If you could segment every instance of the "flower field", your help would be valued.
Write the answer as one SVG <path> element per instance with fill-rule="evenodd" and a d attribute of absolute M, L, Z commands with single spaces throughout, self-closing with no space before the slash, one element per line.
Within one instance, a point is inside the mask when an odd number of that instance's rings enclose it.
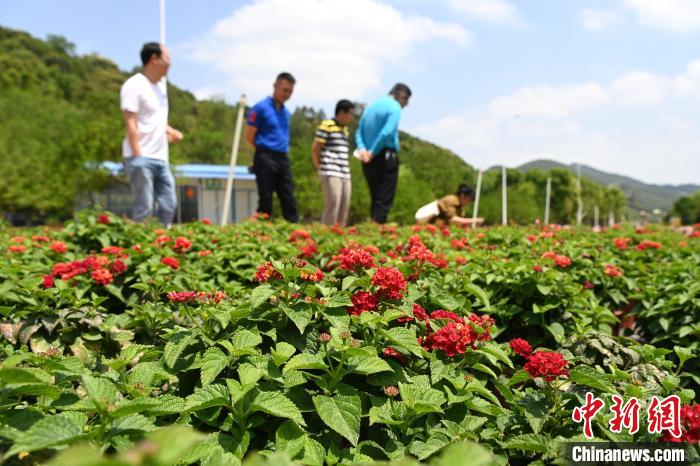
<path fill-rule="evenodd" d="M 566 441 L 687 442 L 695 450 L 700 439 L 700 407 L 695 404 L 700 378 L 700 229 L 686 236 L 663 227 L 615 228 L 601 232 L 551 227 L 500 228 L 473 230 L 363 225 L 346 229 L 316 225 L 297 227 L 260 218 L 225 229 L 202 221 L 165 230 L 129 223 L 110 215 L 84 212 L 60 229 L 0 229 L 0 450 L 3 464 L 105 465 L 368 464 L 563 464 Z M 656 404 L 678 399 L 680 433 L 654 417 Z M 640 405 L 637 429 L 609 408 L 635 398 Z M 587 422 L 584 408 L 594 398 L 606 406 Z"/>

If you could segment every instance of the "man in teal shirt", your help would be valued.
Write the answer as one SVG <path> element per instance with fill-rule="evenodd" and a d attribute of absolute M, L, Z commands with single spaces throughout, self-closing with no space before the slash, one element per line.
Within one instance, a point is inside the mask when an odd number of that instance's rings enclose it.
<path fill-rule="evenodd" d="M 388 214 L 394 199 L 398 178 L 399 161 L 398 157 L 399 145 L 398 127 L 402 110 L 408 103 L 411 93 L 409 87 L 399 82 L 392 89 L 389 95 L 382 97 L 366 108 L 363 114 L 356 132 L 356 144 L 360 160 L 364 163 L 363 172 L 368 184 L 371 196 L 371 216 L 373 221 L 381 224 L 386 223 Z"/>

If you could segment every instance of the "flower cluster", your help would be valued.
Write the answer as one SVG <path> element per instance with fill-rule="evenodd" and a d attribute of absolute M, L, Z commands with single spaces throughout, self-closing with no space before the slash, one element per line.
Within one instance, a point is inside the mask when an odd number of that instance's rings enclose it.
<path fill-rule="evenodd" d="M 394 359 L 403 365 L 407 364 L 408 360 L 401 352 L 392 347 L 388 347 L 383 350 L 382 354 L 388 358 Z"/>
<path fill-rule="evenodd" d="M 554 265 L 561 268 L 565 268 L 569 266 L 572 262 L 570 258 L 564 255 L 557 254 L 553 251 L 548 251 L 543 253 L 541 257 L 547 259 L 553 259 Z"/>
<path fill-rule="evenodd" d="M 532 353 L 532 348 L 530 344 L 526 340 L 519 338 L 513 338 L 509 343 L 510 348 L 517 354 L 524 358 L 528 358 Z"/>
<path fill-rule="evenodd" d="M 661 243 L 649 240 L 642 240 L 640 243 L 635 246 L 635 249 L 639 251 L 643 251 L 647 249 L 659 249 L 662 247 Z"/>
<path fill-rule="evenodd" d="M 49 246 L 50 249 L 59 254 L 64 254 L 68 252 L 68 248 L 66 244 L 64 242 L 60 241 L 53 241 Z"/>
<path fill-rule="evenodd" d="M 475 349 L 477 343 L 490 340 L 490 328 L 494 323 L 493 319 L 488 316 L 479 316 L 472 313 L 466 320 L 454 313 L 442 310 L 431 312 L 426 321 L 428 333 L 425 338 L 419 340 L 420 344 L 428 351 L 440 350 L 450 357 L 465 353 L 467 349 Z M 449 322 L 433 333 L 430 322 L 437 320 L 445 320 Z"/>
<path fill-rule="evenodd" d="M 622 276 L 623 272 L 618 268 L 612 265 L 605 265 L 604 268 L 604 273 L 609 276 L 611 277 L 615 277 Z"/>
<path fill-rule="evenodd" d="M 613 241 L 615 247 L 620 250 L 624 250 L 628 249 L 629 243 L 632 241 L 631 238 L 623 237 L 615 237 Z"/>
<path fill-rule="evenodd" d="M 342 270 L 353 271 L 375 267 L 375 264 L 373 254 L 377 254 L 378 250 L 376 247 L 370 246 L 364 247 L 357 243 L 352 242 L 346 247 L 341 248 L 338 254 L 333 256 L 333 260 L 339 262 L 338 268 Z"/>
<path fill-rule="evenodd" d="M 398 246 L 396 249 L 399 254 L 403 254 L 402 261 L 407 262 L 416 262 L 421 265 L 428 262 L 438 268 L 447 268 L 447 262 L 444 258 L 444 255 L 437 255 L 424 244 L 419 236 L 411 236 L 406 244 Z"/>
<path fill-rule="evenodd" d="M 264 283 L 274 279 L 283 279 L 282 275 L 278 272 L 275 269 L 271 262 L 267 262 L 259 267 L 255 275 L 254 280 L 259 283 Z"/>
<path fill-rule="evenodd" d="M 167 296 L 170 302 L 177 303 L 190 303 L 194 302 L 205 303 L 213 303 L 217 304 L 228 297 L 223 291 L 218 291 L 212 292 L 214 293 L 199 291 L 201 292 L 189 291 L 170 292 Z"/>
<path fill-rule="evenodd" d="M 173 249 L 176 253 L 183 254 L 187 252 L 192 246 L 192 242 L 188 239 L 184 237 L 180 237 L 176 238 L 175 243 Z"/>
<path fill-rule="evenodd" d="M 568 362 L 561 353 L 548 351 L 538 351 L 528 357 L 524 368 L 533 378 L 542 377 L 548 381 L 552 381 L 558 376 L 568 376 Z"/>
<path fill-rule="evenodd" d="M 108 257 L 99 255 L 93 255 L 81 260 L 54 264 L 51 272 L 43 277 L 42 287 L 47 288 L 53 287 L 57 278 L 63 281 L 68 281 L 77 276 L 89 274 L 93 281 L 98 284 L 107 285 L 113 281 L 114 275 L 118 275 L 126 271 L 127 267 L 125 263 L 117 258 L 112 263 Z"/>
<path fill-rule="evenodd" d="M 170 267 L 174 270 L 178 270 L 180 266 L 180 263 L 178 259 L 174 257 L 165 257 L 161 259 L 161 263 Z"/>
<path fill-rule="evenodd" d="M 299 243 L 299 251 L 298 257 L 303 258 L 310 258 L 314 256 L 317 252 L 318 248 L 310 233 L 304 230 L 297 229 L 293 231 L 290 235 L 289 240 L 290 243 Z"/>
<path fill-rule="evenodd" d="M 365 312 L 377 312 L 379 302 L 376 296 L 366 291 L 359 291 L 354 294 L 351 297 L 352 306 L 347 308 L 347 312 L 352 315 L 357 316 Z"/>
<path fill-rule="evenodd" d="M 372 284 L 379 287 L 378 294 L 382 299 L 398 300 L 402 298 L 407 285 L 406 280 L 401 272 L 397 269 L 393 267 L 378 267 L 372 278 Z"/>
<path fill-rule="evenodd" d="M 694 444 L 700 444 L 700 404 L 682 406 L 680 412 L 681 416 L 682 436 L 679 438 L 674 437 L 670 432 L 666 431 L 660 440 L 663 442 L 684 442 Z"/>

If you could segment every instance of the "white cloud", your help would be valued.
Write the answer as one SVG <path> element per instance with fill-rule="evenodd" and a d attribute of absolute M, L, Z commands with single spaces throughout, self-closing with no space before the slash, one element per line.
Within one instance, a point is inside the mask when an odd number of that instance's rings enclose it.
<path fill-rule="evenodd" d="M 219 21 L 204 37 L 182 46 L 191 58 L 219 68 L 231 81 L 231 85 L 255 99 L 269 93 L 276 74 L 284 70 L 296 75 L 297 83 L 293 99 L 305 103 L 333 102 L 342 97 L 358 99 L 377 89 L 386 65 L 396 65 L 409 58 L 418 43 L 438 40 L 458 46 L 468 45 L 471 40 L 471 33 L 456 23 L 440 22 L 421 16 L 406 16 L 395 8 L 375 0 L 354 0 L 350 2 L 339 0 L 259 0 L 235 11 L 228 17 Z"/>
<path fill-rule="evenodd" d="M 689 96 L 700 98 L 700 60 L 691 63 L 678 75 L 664 76 L 642 71 L 630 72 L 606 84 L 593 82 L 560 86 L 526 86 L 506 95 L 498 96 L 481 106 L 470 106 L 440 119 L 408 129 L 419 136 L 452 149 L 475 167 L 487 167 L 503 163 L 513 167 L 537 158 L 550 158 L 566 163 L 581 162 L 609 171 L 626 174 L 651 182 L 699 182 L 697 149 L 700 145 L 700 118 L 696 116 L 693 101 L 687 100 Z"/>
<path fill-rule="evenodd" d="M 673 87 L 676 94 L 681 97 L 693 97 L 697 98 L 700 97 L 700 59 L 692 62 L 688 65 L 683 73 L 675 77 L 673 81 Z"/>
<path fill-rule="evenodd" d="M 625 5 L 636 12 L 641 23 L 656 28 L 677 32 L 688 32 L 700 30 L 700 2 L 696 0 L 624 0 Z"/>
<path fill-rule="evenodd" d="M 193 92 L 196 99 L 201 101 L 204 100 L 225 100 L 226 96 L 226 92 L 222 88 L 214 86 L 205 86 L 194 91 Z"/>
<path fill-rule="evenodd" d="M 606 10 L 586 9 L 581 12 L 581 24 L 586 30 L 593 31 L 597 31 L 610 26 L 617 21 L 617 13 L 613 10 Z"/>
<path fill-rule="evenodd" d="M 516 6 L 510 2 L 505 0 L 448 0 L 448 5 L 454 10 L 464 14 L 471 18 L 497 24 L 521 24 L 520 14 Z"/>
<path fill-rule="evenodd" d="M 540 86 L 524 87 L 511 95 L 498 97 L 491 101 L 488 108 L 489 114 L 497 118 L 507 118 L 513 115 L 532 116 L 565 117 L 574 112 L 597 106 L 607 98 L 604 90 L 598 83 L 586 83 L 579 85 L 557 86 Z"/>
<path fill-rule="evenodd" d="M 670 91 L 671 82 L 668 78 L 651 73 L 640 71 L 636 71 L 627 74 L 617 79 L 610 84 L 609 90 L 615 99 L 625 105 L 649 105 L 658 104 L 666 100 L 669 95 Z"/>

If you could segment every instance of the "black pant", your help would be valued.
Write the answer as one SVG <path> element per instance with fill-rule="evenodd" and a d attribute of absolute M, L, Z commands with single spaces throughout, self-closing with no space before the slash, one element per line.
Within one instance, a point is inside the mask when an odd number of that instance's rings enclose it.
<path fill-rule="evenodd" d="M 270 151 L 259 147 L 255 152 L 253 165 L 257 183 L 259 202 L 257 212 L 272 215 L 273 192 L 277 192 L 280 202 L 284 218 L 291 222 L 298 222 L 298 217 L 289 157 L 284 153 Z"/>
<path fill-rule="evenodd" d="M 399 164 L 398 154 L 395 150 L 385 149 L 374 155 L 371 161 L 363 166 L 363 172 L 368 184 L 371 196 L 371 216 L 374 221 L 381 224 L 386 223 L 388 214 L 393 202 L 398 180 Z"/>

